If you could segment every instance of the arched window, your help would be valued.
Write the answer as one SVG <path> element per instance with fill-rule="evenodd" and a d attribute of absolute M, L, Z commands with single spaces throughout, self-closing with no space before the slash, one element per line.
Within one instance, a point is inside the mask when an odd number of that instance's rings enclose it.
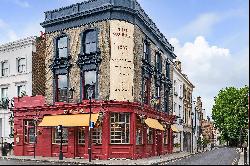
<path fill-rule="evenodd" d="M 57 43 L 56 49 L 57 53 L 58 54 L 56 54 L 58 58 L 66 58 L 68 55 L 68 38 L 67 36 L 63 36 L 63 37 L 58 38 L 56 43 Z"/>
<path fill-rule="evenodd" d="M 89 30 L 91 31 L 86 31 L 88 32 L 84 33 L 83 40 L 83 51 L 86 55 L 87 54 L 93 53 L 97 51 L 97 34 L 96 30 Z"/>

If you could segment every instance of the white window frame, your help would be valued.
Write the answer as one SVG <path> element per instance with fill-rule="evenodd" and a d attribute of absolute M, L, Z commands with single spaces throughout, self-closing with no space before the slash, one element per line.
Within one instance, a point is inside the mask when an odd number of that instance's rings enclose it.
<path fill-rule="evenodd" d="M 60 144 L 61 142 L 61 140 L 58 132 L 57 127 L 53 128 L 52 129 L 52 144 Z M 63 127 L 63 133 L 62 144 L 66 145 L 67 143 L 68 145 L 68 135 L 69 137 L 68 132 L 68 128 Z"/>
<path fill-rule="evenodd" d="M 112 113 L 110 117 L 110 143 L 113 144 L 130 144 L 130 113 Z M 121 125 L 125 125 L 124 126 L 122 129 Z M 122 118 L 123 118 L 124 121 L 121 121 Z M 121 117 L 122 114 L 124 117 Z M 124 131 L 122 130 L 123 128 L 124 130 Z M 128 138 L 128 140 L 125 139 Z M 128 131 L 128 135 L 127 133 Z M 124 134 L 124 138 L 123 136 Z"/>
<path fill-rule="evenodd" d="M 97 128 L 93 128 L 92 131 L 92 143 L 97 144 L 102 144 L 102 127 L 95 127 Z"/>
<path fill-rule="evenodd" d="M 78 128 L 78 144 L 82 145 L 85 144 L 85 127 L 81 127 L 83 128 Z"/>

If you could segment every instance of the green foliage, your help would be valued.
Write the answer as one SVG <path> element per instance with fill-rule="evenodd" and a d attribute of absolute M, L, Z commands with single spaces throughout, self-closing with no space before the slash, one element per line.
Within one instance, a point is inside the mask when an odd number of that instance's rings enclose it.
<path fill-rule="evenodd" d="M 246 130 L 248 127 L 248 102 L 249 88 L 250 87 L 246 86 L 238 89 L 234 87 L 229 87 L 225 89 L 220 90 L 220 91 L 217 97 L 215 97 L 215 103 L 212 109 L 212 117 L 214 121 L 216 129 L 217 127 L 221 133 L 221 136 L 223 140 L 228 141 L 232 144 L 238 144 L 241 136 L 241 129 L 243 129 L 242 136 L 242 138 L 246 140 L 247 136 L 247 132 Z"/>

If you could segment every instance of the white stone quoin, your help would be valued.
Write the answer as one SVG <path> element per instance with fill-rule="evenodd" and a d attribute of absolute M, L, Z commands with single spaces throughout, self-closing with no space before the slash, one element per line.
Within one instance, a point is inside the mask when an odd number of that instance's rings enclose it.
<path fill-rule="evenodd" d="M 31 96 L 32 94 L 32 54 L 36 51 L 35 42 L 37 38 L 33 36 L 24 39 L 1 45 L 0 46 L 0 139 L 2 136 L 5 142 L 12 143 L 14 139 L 10 137 L 11 131 L 10 121 L 11 111 L 9 107 L 3 107 L 5 99 L 9 99 L 10 100 L 19 95 L 24 94 Z"/>

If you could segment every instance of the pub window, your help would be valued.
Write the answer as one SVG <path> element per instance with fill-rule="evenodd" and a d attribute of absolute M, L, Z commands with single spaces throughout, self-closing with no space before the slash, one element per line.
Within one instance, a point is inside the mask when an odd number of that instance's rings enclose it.
<path fill-rule="evenodd" d="M 79 128 L 78 131 L 78 144 L 85 144 L 85 127 L 81 128 Z"/>
<path fill-rule="evenodd" d="M 143 143 L 143 131 L 139 126 L 136 131 L 136 145 L 142 145 Z"/>
<path fill-rule="evenodd" d="M 150 46 L 148 42 L 148 41 L 145 40 L 143 44 L 143 51 L 144 49 L 143 54 L 143 59 L 149 63 L 150 63 Z"/>
<path fill-rule="evenodd" d="M 168 131 L 166 129 L 164 132 L 164 145 L 168 144 Z"/>
<path fill-rule="evenodd" d="M 158 51 L 156 54 L 156 67 L 158 72 L 162 72 L 162 60 L 161 55 Z"/>
<path fill-rule="evenodd" d="M 1 75 L 3 76 L 7 76 L 8 74 L 8 69 L 9 71 L 8 65 L 8 61 L 5 61 L 1 63 L 1 69 L 2 67 Z"/>
<path fill-rule="evenodd" d="M 92 131 L 92 143 L 97 144 L 102 144 L 102 128 L 100 127 L 96 127 L 98 128 L 93 128 Z"/>
<path fill-rule="evenodd" d="M 111 131 L 110 138 L 111 144 L 129 144 L 130 142 L 130 114 L 128 113 L 112 113 L 110 119 L 110 127 Z"/>
<path fill-rule="evenodd" d="M 143 103 L 145 104 L 149 104 L 150 102 L 150 79 L 148 78 L 144 78 L 143 81 L 143 89 L 144 87 L 143 92 Z"/>
<path fill-rule="evenodd" d="M 57 127 L 53 128 L 52 140 L 53 144 L 57 144 L 61 143 L 61 138 L 59 133 L 58 132 Z M 68 142 L 68 128 L 63 128 L 62 133 L 62 142 L 63 144 L 67 144 Z"/>
<path fill-rule="evenodd" d="M 153 129 L 151 128 L 147 128 L 147 144 L 153 144 Z"/>
<path fill-rule="evenodd" d="M 66 58 L 68 55 L 68 37 L 64 36 L 65 37 L 59 37 L 61 38 L 57 39 L 57 57 L 60 58 Z"/>
<path fill-rule="evenodd" d="M 17 60 L 17 69 L 18 73 L 22 73 L 25 72 L 25 67 L 26 65 L 25 58 L 21 58 Z"/>
<path fill-rule="evenodd" d="M 84 87 L 83 89 L 84 93 L 84 99 L 88 99 L 89 97 L 87 92 L 88 88 L 92 87 L 93 91 L 93 95 L 90 97 L 94 99 L 96 98 L 96 92 L 97 84 L 96 86 L 97 80 L 97 71 L 87 71 L 85 72 L 84 73 L 83 83 Z"/>
<path fill-rule="evenodd" d="M 62 75 L 56 75 L 56 101 L 61 102 L 67 101 L 68 84 L 68 78 L 66 74 Z"/>
<path fill-rule="evenodd" d="M 35 131 L 35 125 L 33 120 L 27 120 L 25 121 L 24 122 L 24 142 L 27 143 L 35 143 L 36 132 Z"/>
<path fill-rule="evenodd" d="M 97 31 L 95 30 L 90 30 L 92 31 L 87 31 L 84 35 L 83 40 L 82 44 L 83 42 L 83 50 L 85 54 L 88 54 L 93 53 L 97 51 Z"/>

